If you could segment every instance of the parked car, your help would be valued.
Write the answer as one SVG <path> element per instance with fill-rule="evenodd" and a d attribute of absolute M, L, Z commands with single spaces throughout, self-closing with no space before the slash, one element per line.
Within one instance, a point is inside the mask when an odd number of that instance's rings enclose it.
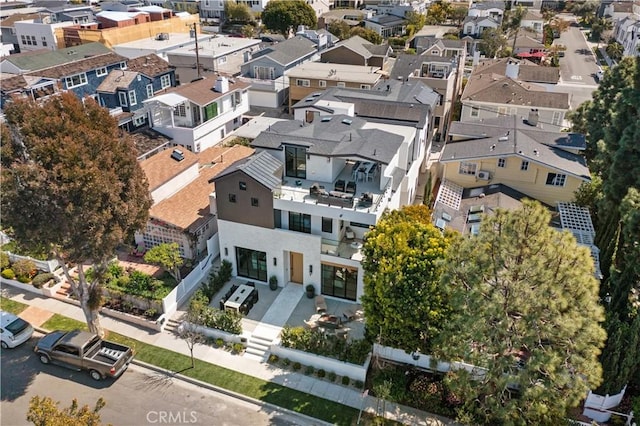
<path fill-rule="evenodd" d="M 34 331 L 33 327 L 29 323 L 15 315 L 8 312 L 0 311 L 0 319 L 1 345 L 2 349 L 13 348 L 25 342 L 30 339 Z"/>
<path fill-rule="evenodd" d="M 600 68 L 596 73 L 595 76 L 597 81 L 600 83 L 604 75 L 604 71 Z"/>
<path fill-rule="evenodd" d="M 43 364 L 56 363 L 78 370 L 87 370 L 94 380 L 100 380 L 106 377 L 117 378 L 126 370 L 133 358 L 133 352 L 129 347 L 112 342 L 103 340 L 98 335 L 85 331 L 76 330 L 72 331 L 54 331 L 41 338 L 34 349 Z"/>

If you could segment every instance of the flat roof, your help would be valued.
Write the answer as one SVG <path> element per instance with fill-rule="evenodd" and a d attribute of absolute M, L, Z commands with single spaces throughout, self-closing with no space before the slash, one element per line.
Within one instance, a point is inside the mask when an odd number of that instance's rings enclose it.
<path fill-rule="evenodd" d="M 345 81 L 350 81 L 373 85 L 383 76 L 376 72 L 380 70 L 380 67 L 326 63 L 312 62 L 308 62 L 292 68 L 285 73 L 286 76 L 296 78 L 306 78 L 326 80 Z"/>
<path fill-rule="evenodd" d="M 259 45 L 262 41 L 258 39 L 251 39 L 236 37 L 228 37 L 219 35 L 208 38 L 201 42 L 199 37 L 199 56 L 202 58 L 215 58 L 228 55 L 228 54 Z M 195 47 L 193 43 L 187 46 L 179 46 L 166 53 L 169 55 L 190 56 L 195 56 Z"/>

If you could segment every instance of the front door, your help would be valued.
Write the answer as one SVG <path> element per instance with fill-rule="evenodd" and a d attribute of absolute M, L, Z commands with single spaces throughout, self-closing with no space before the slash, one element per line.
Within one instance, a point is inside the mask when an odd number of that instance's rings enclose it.
<path fill-rule="evenodd" d="M 303 284 L 303 257 L 302 253 L 290 252 L 290 281 L 296 283 Z"/>

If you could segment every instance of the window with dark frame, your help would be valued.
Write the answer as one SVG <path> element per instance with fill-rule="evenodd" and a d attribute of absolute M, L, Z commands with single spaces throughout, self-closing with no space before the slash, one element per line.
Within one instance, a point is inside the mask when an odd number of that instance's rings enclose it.
<path fill-rule="evenodd" d="M 251 205 L 254 207 L 259 207 L 259 202 L 258 198 L 252 197 L 251 200 Z"/>
<path fill-rule="evenodd" d="M 333 219 L 331 218 L 322 217 L 322 232 L 328 233 L 332 233 L 333 231 Z"/>
<path fill-rule="evenodd" d="M 306 233 L 311 233 L 311 224 L 310 226 L 311 219 L 310 215 L 294 212 L 289 212 L 289 230 Z"/>
<path fill-rule="evenodd" d="M 357 294 L 357 270 L 332 265 L 322 264 L 321 267 L 321 280 L 322 284 L 321 289 L 321 294 L 336 297 L 351 300 L 356 300 Z"/>
<path fill-rule="evenodd" d="M 234 203 L 236 203 L 236 194 L 230 193 L 229 196 L 229 202 Z"/>
<path fill-rule="evenodd" d="M 245 191 L 247 190 L 247 186 L 246 182 L 240 181 L 239 184 L 239 189 Z"/>

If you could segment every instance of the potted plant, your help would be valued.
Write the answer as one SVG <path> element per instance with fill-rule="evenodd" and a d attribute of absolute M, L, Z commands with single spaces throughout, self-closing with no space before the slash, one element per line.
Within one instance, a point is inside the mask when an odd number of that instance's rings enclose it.
<path fill-rule="evenodd" d="M 315 297 L 315 286 L 312 284 L 310 284 L 306 286 L 306 293 L 307 297 L 311 299 Z"/>
<path fill-rule="evenodd" d="M 278 280 L 276 276 L 274 275 L 272 275 L 269 279 L 269 286 L 271 290 L 277 290 L 278 286 Z"/>

